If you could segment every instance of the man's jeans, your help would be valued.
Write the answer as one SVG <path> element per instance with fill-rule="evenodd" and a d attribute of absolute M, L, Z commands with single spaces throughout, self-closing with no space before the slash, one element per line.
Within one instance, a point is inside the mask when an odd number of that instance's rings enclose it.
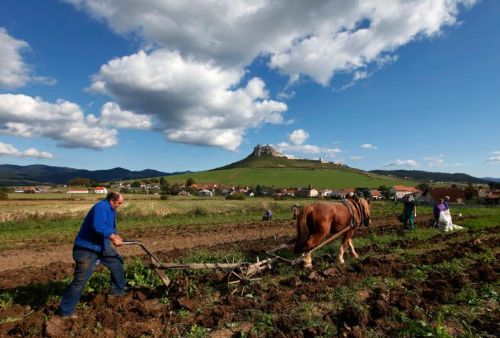
<path fill-rule="evenodd" d="M 109 246 L 104 252 L 99 253 L 86 249 L 78 247 L 73 247 L 73 257 L 75 261 L 75 268 L 73 280 L 61 301 L 59 315 L 66 316 L 72 315 L 79 300 L 86 283 L 92 274 L 96 266 L 99 261 L 111 271 L 111 295 L 120 295 L 125 293 L 125 281 L 123 263 L 123 259 L 116 251 L 113 247 Z"/>

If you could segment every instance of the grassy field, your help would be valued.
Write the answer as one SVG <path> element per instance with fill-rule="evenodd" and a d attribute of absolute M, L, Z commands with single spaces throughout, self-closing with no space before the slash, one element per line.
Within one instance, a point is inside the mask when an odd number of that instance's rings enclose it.
<path fill-rule="evenodd" d="M 371 174 L 363 172 L 351 171 L 336 169 L 325 169 L 277 168 L 234 168 L 232 169 L 217 170 L 186 174 L 180 175 L 168 176 L 167 180 L 172 183 L 176 182 L 183 183 L 189 178 L 193 178 L 198 183 L 217 183 L 227 185 L 231 185 L 254 186 L 258 185 L 272 187 L 307 187 L 310 185 L 314 188 L 352 188 L 359 187 L 376 188 L 382 185 L 390 186 L 399 185 L 415 186 L 416 182 Z"/>
<path fill-rule="evenodd" d="M 126 230 L 170 227 L 182 225 L 200 225 L 207 226 L 219 224 L 238 224 L 259 221 L 265 209 L 271 209 L 275 220 L 290 220 L 293 204 L 307 205 L 316 201 L 315 199 L 302 199 L 274 200 L 270 198 L 248 198 L 244 200 L 227 200 L 221 197 L 206 198 L 191 196 L 173 196 L 166 200 L 160 200 L 158 195 L 125 194 L 125 202 L 118 214 L 119 229 Z M 27 241 L 44 239 L 51 242 L 56 241 L 70 243 L 78 230 L 83 218 L 90 208 L 99 199 L 94 195 L 80 196 L 76 199 L 70 198 L 65 194 L 43 194 L 29 195 L 32 199 L 26 199 L 26 194 L 12 194 L 11 199 L 6 201 L 0 201 L 0 248 L 12 247 L 19 240 Z M 473 216 L 480 215 L 489 219 L 500 219 L 499 208 L 481 208 L 462 205 L 453 206 L 453 215 Z M 372 205 L 372 217 L 390 217 L 400 213 L 403 205 L 390 202 L 374 201 Z M 431 215 L 431 206 L 418 206 L 418 213 Z M 471 218 L 471 224 L 477 221 Z"/>

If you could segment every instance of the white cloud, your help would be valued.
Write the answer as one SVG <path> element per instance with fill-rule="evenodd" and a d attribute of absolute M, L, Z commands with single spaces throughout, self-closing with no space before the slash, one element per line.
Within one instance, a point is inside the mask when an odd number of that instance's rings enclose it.
<path fill-rule="evenodd" d="M 24 50 L 29 49 L 29 45 L 24 41 L 16 39 L 9 35 L 4 28 L 0 27 L 0 88 L 12 89 L 20 87 L 26 84 L 30 78 L 30 68 L 24 62 L 20 53 Z"/>
<path fill-rule="evenodd" d="M 21 151 L 14 147 L 13 145 L 0 142 L 0 156 L 24 157 L 32 157 L 44 159 L 50 159 L 54 157 L 51 153 L 40 151 L 34 148 L 30 148 L 24 151 Z"/>
<path fill-rule="evenodd" d="M 79 147 L 97 149 L 113 146 L 117 143 L 116 129 L 107 129 L 96 124 L 96 120 L 93 116 L 85 117 L 80 107 L 73 103 L 63 100 L 59 100 L 55 103 L 46 102 L 39 98 L 34 98 L 24 95 L 0 94 L 0 134 L 4 134 L 25 137 L 48 137 L 58 141 L 58 144 L 65 147 Z"/>
<path fill-rule="evenodd" d="M 409 160 L 404 160 L 398 159 L 393 162 L 387 163 L 382 166 L 385 167 L 399 167 L 403 166 L 403 167 L 407 166 L 412 167 L 416 167 L 419 165 L 417 161 L 411 159 Z"/>
<path fill-rule="evenodd" d="M 460 163 L 447 163 L 444 158 L 445 156 L 442 154 L 440 154 L 436 156 L 428 156 L 424 157 L 424 160 L 428 161 L 427 165 L 430 167 L 459 167 L 464 165 Z"/>
<path fill-rule="evenodd" d="M 301 83 L 300 78 L 309 78 L 322 85 L 329 85 L 335 75 L 341 73 L 352 74 L 352 83 L 370 76 L 369 65 L 379 66 L 397 60 L 396 50 L 415 39 L 438 36 L 444 27 L 456 24 L 461 7 L 472 6 L 477 0 L 426 0 L 414 1 L 394 0 L 348 1 L 340 0 L 322 1 L 282 0 L 180 1 L 150 0 L 146 2 L 115 0 L 65 0 L 77 8 L 106 23 L 115 33 L 127 36 L 133 35 L 142 41 L 144 51 L 109 61 L 93 78 L 91 90 L 110 96 L 121 109 L 137 114 L 151 117 L 155 122 L 153 129 L 163 131 L 167 139 L 172 141 L 236 149 L 241 142 L 246 130 L 267 123 L 283 123 L 283 114 L 287 108 L 284 103 L 270 100 L 262 80 L 254 78 L 244 84 L 242 80 L 250 64 L 260 58 L 266 61 L 269 68 L 287 76 L 289 80 L 286 88 L 278 92 L 281 100 L 294 94 L 290 87 Z"/>
<path fill-rule="evenodd" d="M 361 160 L 365 158 L 363 156 L 353 155 L 354 156 L 350 156 L 349 159 L 352 160 Z"/>
<path fill-rule="evenodd" d="M 304 141 L 308 139 L 309 138 L 309 134 L 302 129 L 297 129 L 288 135 L 288 140 L 294 145 L 300 145 L 304 143 Z"/>
<path fill-rule="evenodd" d="M 372 144 L 365 143 L 365 144 L 360 145 L 361 148 L 371 150 L 376 150 L 377 148 L 378 147 Z"/>
<path fill-rule="evenodd" d="M 490 162 L 500 162 L 500 151 L 493 151 L 488 154 L 493 155 L 488 157 L 487 161 Z"/>
<path fill-rule="evenodd" d="M 201 60 L 210 60 L 228 66 L 245 66 L 261 55 L 270 55 L 270 66 L 292 77 L 302 74 L 308 75 L 320 83 L 327 84 L 335 72 L 355 70 L 371 62 L 384 62 L 399 47 L 421 36 L 426 37 L 438 35 L 444 26 L 456 24 L 460 6 L 472 6 L 476 0 L 432 0 L 410 1 L 393 0 L 381 1 L 346 1 L 342 0 L 315 2 L 296 0 L 257 1 L 239 0 L 213 2 L 201 1 L 180 2 L 176 1 L 151 0 L 146 3 L 133 1 L 109 0 L 105 2 L 94 0 L 66 0 L 66 1 L 98 18 L 105 20 L 116 33 L 125 35 L 131 33 L 137 34 L 147 43 L 179 51 L 184 55 Z"/>
<path fill-rule="evenodd" d="M 105 126 L 117 128 L 138 129 L 150 129 L 152 126 L 151 118 L 148 116 L 135 114 L 129 111 L 123 110 L 117 104 L 113 102 L 107 102 L 102 106 L 101 111 L 101 116 L 98 122 L 100 125 Z"/>
<path fill-rule="evenodd" d="M 327 148 L 309 144 L 303 144 L 304 141 L 309 138 L 309 133 L 308 133 L 302 129 L 298 129 L 289 134 L 288 137 L 289 142 L 282 142 L 275 146 L 280 151 L 287 154 L 288 157 L 293 158 L 297 158 L 296 154 L 315 155 L 330 157 L 335 157 L 339 153 L 343 151 L 338 148 Z"/>
<path fill-rule="evenodd" d="M 0 88 L 9 89 L 15 89 L 24 86 L 29 82 L 47 85 L 54 85 L 57 81 L 53 78 L 42 76 L 36 76 L 33 72 L 33 68 L 24 62 L 21 54 L 23 51 L 30 50 L 29 44 L 23 40 L 19 40 L 9 35 L 5 28 L 0 27 Z"/>
<path fill-rule="evenodd" d="M 183 58 L 179 53 L 160 49 L 147 54 L 144 50 L 129 56 L 116 59 L 101 67 L 99 73 L 94 76 L 90 90 L 111 96 L 121 108 L 136 116 L 140 115 L 146 124 L 151 125 L 151 119 L 155 120 L 154 129 L 163 132 L 168 140 L 176 142 L 215 146 L 230 150 L 236 149 L 240 144 L 246 129 L 259 126 L 264 123 L 284 124 L 283 113 L 287 108 L 286 104 L 268 99 L 268 93 L 262 80 L 258 78 L 250 79 L 245 86 L 235 87 L 239 84 L 245 72 L 238 69 L 223 69 L 211 63 L 203 63 Z"/>

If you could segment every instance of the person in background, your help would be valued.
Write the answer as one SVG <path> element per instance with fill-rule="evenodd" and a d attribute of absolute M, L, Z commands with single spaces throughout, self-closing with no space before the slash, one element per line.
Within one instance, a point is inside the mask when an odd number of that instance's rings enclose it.
<path fill-rule="evenodd" d="M 295 221 L 298 217 L 299 211 L 299 206 L 300 208 L 299 204 L 294 204 L 293 208 L 292 209 L 292 216 Z"/>
<path fill-rule="evenodd" d="M 448 207 L 446 203 L 445 202 L 445 198 L 441 198 L 437 201 L 439 202 L 434 206 L 433 210 L 434 220 L 435 221 L 434 224 L 435 227 L 438 227 L 439 223 L 439 216 L 442 211 L 448 210 Z"/>
<path fill-rule="evenodd" d="M 268 209 L 268 210 L 265 211 L 262 219 L 264 220 L 268 220 L 267 221 L 272 219 L 272 211 Z"/>
<path fill-rule="evenodd" d="M 450 196 L 445 196 L 444 198 L 444 202 L 443 202 L 445 205 L 446 209 L 449 209 L 449 206 Z"/>
<path fill-rule="evenodd" d="M 410 230 L 414 230 L 415 229 L 416 207 L 413 196 L 409 194 L 409 195 L 404 196 L 403 218 L 404 223 L 405 227 L 409 229 Z"/>
<path fill-rule="evenodd" d="M 85 285 L 91 276 L 98 262 L 107 267 L 111 273 L 111 296 L 120 296 L 126 294 L 123 259 L 117 252 L 112 245 L 119 247 L 123 245 L 123 239 L 117 234 L 116 225 L 116 211 L 123 203 L 123 198 L 121 194 L 114 192 L 110 192 L 105 199 L 101 200 L 92 207 L 86 216 L 76 237 L 73 249 L 73 256 L 75 263 L 74 278 L 61 301 L 59 312 L 59 316 L 64 318 L 73 317 L 75 308 L 80 298 Z"/>

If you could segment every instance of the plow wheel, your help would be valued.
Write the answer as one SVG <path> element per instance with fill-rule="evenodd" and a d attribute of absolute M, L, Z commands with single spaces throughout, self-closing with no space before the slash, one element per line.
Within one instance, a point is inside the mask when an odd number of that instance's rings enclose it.
<path fill-rule="evenodd" d="M 265 261 L 261 261 L 253 264 L 244 264 L 230 271 L 228 275 L 228 287 L 234 287 L 230 294 L 235 294 L 239 289 L 242 296 L 246 288 L 253 282 L 261 279 L 262 272 L 270 268 L 271 264 L 270 259 Z"/>

